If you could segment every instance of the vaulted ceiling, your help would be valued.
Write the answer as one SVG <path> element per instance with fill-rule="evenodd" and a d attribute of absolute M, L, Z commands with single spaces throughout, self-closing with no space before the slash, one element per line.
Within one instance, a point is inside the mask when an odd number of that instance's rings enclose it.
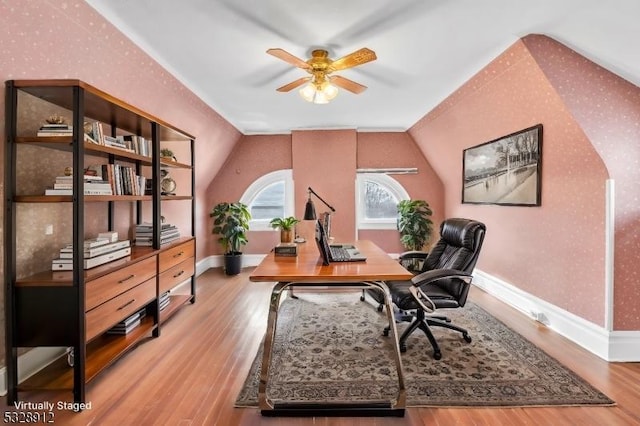
<path fill-rule="evenodd" d="M 548 35 L 635 84 L 640 86 L 640 52 L 637 43 L 640 38 L 640 2 L 633 0 L 482 0 L 326 0 L 322 2 L 306 2 L 295 0 L 139 0 L 86 0 L 92 6 L 244 134 L 285 133 L 296 129 L 355 128 L 361 131 L 406 130 L 519 38 L 531 33 Z M 369 88 L 360 95 L 343 91 L 328 105 L 306 103 L 296 92 L 280 93 L 274 89 L 309 74 L 267 54 L 266 49 L 278 47 L 306 60 L 314 48 L 325 48 L 334 59 L 364 47 L 375 50 L 378 60 L 339 73 Z"/>

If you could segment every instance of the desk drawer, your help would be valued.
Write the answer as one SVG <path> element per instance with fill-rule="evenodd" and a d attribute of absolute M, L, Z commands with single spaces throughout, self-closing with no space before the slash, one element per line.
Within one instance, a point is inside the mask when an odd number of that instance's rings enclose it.
<path fill-rule="evenodd" d="M 88 311 L 109 300 L 151 278 L 156 275 L 156 257 L 154 256 L 113 272 L 99 278 L 86 283 L 85 304 L 85 311 Z"/>
<path fill-rule="evenodd" d="M 179 284 L 193 275 L 195 270 L 195 261 L 194 256 L 185 260 L 159 275 L 159 295 L 169 290 Z"/>
<path fill-rule="evenodd" d="M 159 271 L 162 272 L 169 269 L 186 259 L 195 255 L 195 240 L 191 240 L 172 248 L 162 251 L 159 255 Z"/>
<path fill-rule="evenodd" d="M 136 312 L 156 297 L 156 280 L 153 278 L 106 302 L 90 311 L 86 315 L 86 341 L 90 340 L 104 332 L 114 325 Z"/>

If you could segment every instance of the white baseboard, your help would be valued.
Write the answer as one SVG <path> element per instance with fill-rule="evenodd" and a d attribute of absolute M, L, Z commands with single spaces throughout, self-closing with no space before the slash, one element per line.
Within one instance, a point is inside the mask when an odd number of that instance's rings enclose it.
<path fill-rule="evenodd" d="M 266 256 L 266 254 L 243 254 L 242 258 L 242 267 L 254 267 L 258 265 Z M 224 266 L 224 255 L 214 255 L 206 258 L 201 261 L 202 264 L 206 264 L 207 268 L 203 270 L 203 271 L 209 268 L 219 268 Z"/>
<path fill-rule="evenodd" d="M 480 288 L 530 317 L 541 322 L 553 330 L 605 360 L 615 362 L 635 362 L 640 361 L 640 331 L 609 331 L 565 310 L 525 292 L 502 280 L 477 269 L 474 273 L 473 284 Z"/>
<path fill-rule="evenodd" d="M 18 366 L 18 381 L 21 382 L 33 375 L 57 359 L 65 353 L 68 348 L 54 347 L 36 347 L 20 356 L 19 355 Z M 3 366 L 0 370 L 0 395 L 4 396 L 7 392 L 7 374 L 6 367 Z"/>

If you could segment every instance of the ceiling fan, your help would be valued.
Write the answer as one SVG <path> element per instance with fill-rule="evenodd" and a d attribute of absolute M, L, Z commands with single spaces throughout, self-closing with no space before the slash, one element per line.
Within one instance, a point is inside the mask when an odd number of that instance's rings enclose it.
<path fill-rule="evenodd" d="M 305 85 L 300 91 L 301 96 L 307 101 L 317 103 L 326 103 L 335 97 L 338 92 L 337 86 L 356 94 L 363 92 L 367 87 L 354 81 L 338 75 L 330 75 L 334 72 L 361 65 L 377 59 L 375 52 L 367 48 L 360 49 L 336 60 L 329 58 L 327 50 L 317 49 L 312 51 L 311 58 L 305 61 L 280 48 L 267 49 L 267 53 L 308 72 L 310 76 L 300 78 L 276 89 L 280 92 L 288 92 L 300 86 Z"/>

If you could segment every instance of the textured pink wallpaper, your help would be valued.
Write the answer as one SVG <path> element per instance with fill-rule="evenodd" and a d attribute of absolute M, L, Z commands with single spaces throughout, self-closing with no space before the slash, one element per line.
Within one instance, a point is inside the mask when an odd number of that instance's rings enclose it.
<path fill-rule="evenodd" d="M 0 2 L 0 32 L 3 41 L 0 45 L 0 76 L 3 81 L 11 79 L 76 78 L 91 84 L 196 136 L 196 190 L 199 197 L 203 195 L 212 177 L 222 165 L 240 137 L 239 132 L 133 43 L 83 1 L 47 2 L 27 0 L 19 2 Z M 208 236 L 207 212 L 198 202 L 196 233 L 201 240 Z M 168 217 L 174 216 L 177 220 L 184 215 L 185 206 L 168 204 L 162 207 Z M 205 251 L 199 243 L 197 253 L 198 258 L 202 258 Z M 3 95 L 0 104 L 5 105 Z"/>
<path fill-rule="evenodd" d="M 445 188 L 445 215 L 476 218 L 487 224 L 487 235 L 478 266 L 482 270 L 517 286 L 523 290 L 599 325 L 604 323 L 604 219 L 605 181 L 608 177 L 607 169 L 582 129 L 527 49 L 520 40 L 494 60 L 441 104 L 412 127 L 409 131 L 425 154 L 442 180 Z M 539 123 L 543 124 L 542 181 L 542 207 L 513 207 L 461 204 L 462 150 Z"/>
<path fill-rule="evenodd" d="M 357 168 L 409 168 L 414 167 L 418 169 L 418 175 L 392 175 L 407 191 L 412 199 L 425 199 L 433 211 L 434 232 L 431 243 L 437 236 L 439 225 L 444 217 L 444 190 L 441 181 L 412 138 L 405 132 L 363 132 L 358 134 L 357 149 Z M 400 253 L 405 250 L 399 240 L 399 233 L 395 230 L 360 230 L 359 238 L 372 241 L 389 253 Z"/>
<path fill-rule="evenodd" d="M 634 85 L 548 37 L 537 35 L 524 37 L 523 42 L 555 89 L 602 159 L 611 178 L 615 180 L 615 249 L 614 328 L 623 330 L 640 329 L 640 285 L 640 266 L 638 261 L 640 248 L 640 88 Z"/>
<path fill-rule="evenodd" d="M 302 217 L 309 185 L 338 210 L 334 222 L 337 237 L 352 239 L 355 234 L 354 190 L 355 168 L 392 167 L 418 167 L 418 174 L 394 176 L 407 190 L 412 197 L 428 199 L 434 211 L 434 221 L 440 222 L 444 211 L 442 183 L 419 150 L 412 138 L 405 133 L 360 133 L 353 131 L 298 131 L 291 135 L 276 135 L 244 136 L 208 189 L 208 208 L 220 201 L 236 201 L 255 179 L 274 170 L 293 168 L 296 202 L 296 216 Z M 360 238 L 370 239 L 389 252 L 402 252 L 397 231 L 361 231 Z M 277 243 L 278 237 L 276 232 L 249 232 L 249 242 L 244 251 L 248 253 L 266 253 Z M 336 170 L 337 184 L 325 187 L 327 171 Z M 208 247 L 211 254 L 220 253 L 219 247 L 212 241 Z M 318 200 L 315 207 L 321 212 L 323 207 Z M 309 231 L 301 225 L 301 233 Z M 348 148 L 348 155 L 344 154 L 345 144 Z"/>
<path fill-rule="evenodd" d="M 206 193 L 207 224 L 209 234 L 205 243 L 208 254 L 221 254 L 222 250 L 214 239 L 218 238 L 210 234 L 213 224 L 208 215 L 212 208 L 219 202 L 237 202 L 249 185 L 257 178 L 273 171 L 292 168 L 291 149 L 291 135 L 259 135 L 257 136 L 243 136 L 235 149 L 228 158 L 223 167 L 208 186 Z M 265 254 L 280 240 L 276 232 L 248 232 L 249 244 L 242 250 L 246 253 Z"/>
<path fill-rule="evenodd" d="M 197 198 L 203 197 L 209 182 L 220 168 L 240 137 L 239 132 L 158 64 L 86 4 L 80 0 L 60 1 L 21 0 L 0 2 L 0 80 L 63 78 L 80 79 L 164 120 L 196 136 L 196 180 Z M 68 236 L 64 234 L 67 206 L 49 206 L 44 216 L 40 207 L 28 208 L 18 224 L 22 232 L 18 255 L 51 259 L 62 241 L 68 241 Z M 200 242 L 209 237 L 208 212 L 204 203 L 197 203 L 196 234 Z M 87 224 L 88 229 L 100 229 L 104 215 L 91 209 L 97 208 L 92 205 L 89 209 L 90 220 Z M 185 215 L 185 206 L 176 204 L 170 207 L 163 205 L 163 213 L 178 220 Z M 118 230 L 126 234 L 129 225 L 120 223 L 131 218 L 131 211 L 118 212 Z M 0 120 L 0 135 L 1 141 L 0 160 L 4 165 L 4 147 L 5 135 L 4 120 Z M 61 224 L 54 227 L 54 234 L 43 239 L 45 225 L 50 223 Z M 4 211 L 0 211 L 0 234 L 4 239 Z M 205 252 L 203 245 L 198 244 L 197 256 L 200 260 Z M 0 110 L 4 111 L 4 83 L 0 100 Z M 0 196 L 4 197 L 4 182 L 0 181 Z M 4 240 L 0 245 L 0 254 L 3 254 Z M 41 241 L 39 245 L 33 246 L 32 241 Z M 0 325 L 0 335 L 5 330 Z M 1 313 L 0 323 L 5 322 Z M 1 346 L 5 339 L 0 336 Z M 31 272 L 21 269 L 20 273 Z"/>

